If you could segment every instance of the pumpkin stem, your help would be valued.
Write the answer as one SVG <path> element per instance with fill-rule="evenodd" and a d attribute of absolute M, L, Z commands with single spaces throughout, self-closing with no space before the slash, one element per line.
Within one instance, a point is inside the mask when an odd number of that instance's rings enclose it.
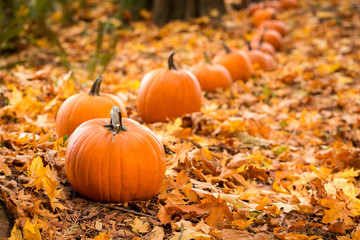
<path fill-rule="evenodd" d="M 123 124 L 122 123 L 122 115 L 121 111 L 119 107 L 113 106 L 113 107 L 110 112 L 111 120 L 110 119 L 110 124 L 106 125 L 102 125 L 113 133 L 113 136 L 115 136 L 115 134 L 121 132 L 121 131 L 125 131 L 127 130 L 125 125 Z"/>
<path fill-rule="evenodd" d="M 169 70 L 177 70 L 177 68 L 175 67 L 173 58 L 175 53 L 174 49 L 173 51 L 170 52 L 168 59 L 168 64 Z"/>
<path fill-rule="evenodd" d="M 262 33 L 260 37 L 260 40 L 258 46 L 258 51 L 260 49 L 264 41 L 264 35 L 267 29 L 267 26 L 264 26 Z"/>
<path fill-rule="evenodd" d="M 100 88 L 102 80 L 102 79 L 101 75 L 98 75 L 98 76 L 95 80 L 90 90 L 89 95 L 94 96 L 99 96 Z"/>
<path fill-rule="evenodd" d="M 206 51 L 204 51 L 204 55 L 206 63 L 207 64 L 211 64 L 211 62 Z"/>
<path fill-rule="evenodd" d="M 222 42 L 222 44 L 226 52 L 227 53 L 231 53 L 231 51 L 227 44 L 224 42 Z"/>
<path fill-rule="evenodd" d="M 276 12 L 275 12 L 271 15 L 270 20 L 275 20 L 276 18 Z"/>
<path fill-rule="evenodd" d="M 248 50 L 251 51 L 252 49 L 252 48 L 249 41 L 245 40 L 246 43 L 248 47 Z"/>

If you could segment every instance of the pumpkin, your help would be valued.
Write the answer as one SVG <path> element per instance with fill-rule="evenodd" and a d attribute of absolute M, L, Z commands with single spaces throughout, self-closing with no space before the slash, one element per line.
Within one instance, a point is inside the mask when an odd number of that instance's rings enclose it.
<path fill-rule="evenodd" d="M 66 152 L 65 161 L 65 168 L 68 179 L 73 188 L 81 195 L 93 200 L 103 202 L 119 202 L 135 200 L 146 200 L 157 194 L 161 186 L 165 171 L 166 166 L 164 149 L 160 141 L 152 131 L 135 121 L 128 118 L 122 118 L 121 112 L 120 108 L 114 106 L 111 111 L 111 119 L 107 118 L 92 119 L 83 123 L 77 128 L 69 139 Z"/>
<path fill-rule="evenodd" d="M 248 12 L 251 17 L 257 10 L 265 8 L 272 8 L 276 9 L 280 8 L 280 2 L 278 1 L 264 1 L 266 2 L 252 3 L 248 6 Z"/>
<path fill-rule="evenodd" d="M 262 32 L 257 32 L 254 37 L 253 39 L 256 41 L 262 42 L 261 41 L 262 38 L 264 42 L 267 42 L 272 45 L 275 49 L 276 50 L 280 50 L 282 45 L 283 39 L 281 35 L 278 31 L 270 29 L 267 29 L 265 25 Z"/>
<path fill-rule="evenodd" d="M 199 83 L 195 76 L 190 72 L 186 70 L 178 70 L 175 66 L 173 61 L 174 51 L 172 51 L 169 56 L 168 61 L 168 69 L 162 68 L 153 70 L 146 74 L 141 81 L 138 94 L 137 106 L 139 114 L 144 121 L 149 123 L 158 122 L 164 122 L 170 119 L 180 117 L 185 114 L 200 111 L 201 105 L 201 88 Z"/>
<path fill-rule="evenodd" d="M 266 8 L 262 9 L 259 9 L 254 13 L 252 17 L 252 21 L 253 25 L 258 26 L 264 21 L 266 20 L 273 19 L 277 19 L 276 13 L 276 9 L 272 8 Z"/>
<path fill-rule="evenodd" d="M 299 5 L 297 0 L 281 0 L 280 4 L 280 8 L 284 9 L 297 8 L 298 6 Z"/>
<path fill-rule="evenodd" d="M 75 129 L 81 124 L 86 121 L 91 119 L 107 117 L 109 112 L 114 105 L 120 107 L 120 108 L 126 118 L 127 115 L 125 106 L 121 99 L 113 94 L 99 93 L 102 80 L 102 76 L 98 76 L 94 82 L 89 93 L 82 93 L 76 94 L 65 100 L 61 106 L 57 114 L 56 121 L 56 127 L 59 137 L 72 134 Z"/>
<path fill-rule="evenodd" d="M 272 29 L 278 31 L 283 37 L 285 36 L 287 32 L 287 28 L 284 22 L 279 20 L 266 20 L 261 23 L 258 28 L 260 31 L 266 27 L 268 29 Z"/>
<path fill-rule="evenodd" d="M 259 68 L 266 71 L 270 71 L 274 69 L 275 67 L 275 62 L 274 58 L 270 55 L 261 51 L 256 49 L 252 49 L 250 44 L 247 40 L 246 42 L 248 47 L 247 53 L 253 65 L 256 64 L 258 64 Z"/>
<path fill-rule="evenodd" d="M 262 42 L 256 40 L 252 40 L 250 43 L 252 49 L 256 49 L 261 51 L 270 55 L 274 55 L 276 51 L 274 47 L 270 44 L 266 42 L 262 41 Z"/>
<path fill-rule="evenodd" d="M 251 77 L 252 73 L 252 69 L 251 62 L 249 58 L 245 52 L 240 50 L 234 50 L 232 51 L 224 42 L 223 44 L 225 51 L 225 53 L 221 53 L 215 56 L 213 60 L 213 63 L 219 64 L 224 66 L 230 73 L 231 76 L 234 81 L 237 80 L 242 80 L 246 81 L 247 80 Z"/>
<path fill-rule="evenodd" d="M 211 64 L 210 60 L 208 57 L 206 52 L 204 52 L 204 54 L 206 62 L 205 64 L 199 64 L 191 68 L 190 70 L 196 77 L 200 84 L 202 90 L 212 92 L 216 90 L 217 88 L 221 88 L 225 89 L 230 87 L 232 82 L 232 79 L 230 74 L 228 70 L 223 66 L 219 64 Z"/>

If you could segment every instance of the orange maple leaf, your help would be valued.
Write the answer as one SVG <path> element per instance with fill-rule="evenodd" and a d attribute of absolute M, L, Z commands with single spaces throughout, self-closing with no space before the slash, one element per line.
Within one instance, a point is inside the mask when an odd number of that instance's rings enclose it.
<path fill-rule="evenodd" d="M 204 209 L 209 210 L 210 214 L 205 218 L 205 222 L 209 225 L 216 228 L 223 222 L 225 218 L 229 221 L 231 221 L 233 217 L 232 213 L 228 207 L 227 202 L 220 197 L 220 194 L 217 199 L 214 196 L 210 195 L 205 195 L 205 199 L 201 200 L 201 202 L 203 205 Z"/>
<path fill-rule="evenodd" d="M 325 214 L 322 220 L 323 223 L 331 223 L 339 219 L 345 223 L 346 225 L 350 224 L 353 220 L 349 217 L 354 217 L 353 213 L 346 207 L 346 203 L 338 201 L 339 200 L 333 199 L 322 199 L 321 198 L 320 203 L 323 207 L 329 208 L 324 210 Z"/>

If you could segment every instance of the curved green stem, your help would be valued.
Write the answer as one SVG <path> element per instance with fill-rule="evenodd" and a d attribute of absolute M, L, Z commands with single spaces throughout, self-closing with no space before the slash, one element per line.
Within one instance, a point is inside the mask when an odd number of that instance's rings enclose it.
<path fill-rule="evenodd" d="M 231 51 L 227 44 L 224 42 L 222 44 L 226 52 L 227 53 L 231 53 Z"/>
<path fill-rule="evenodd" d="M 111 120 L 110 119 L 110 124 L 104 125 L 102 125 L 113 133 L 113 136 L 115 136 L 115 134 L 123 131 L 126 131 L 126 127 L 122 122 L 122 115 L 121 111 L 119 107 L 113 106 L 113 107 L 110 112 Z"/>
<path fill-rule="evenodd" d="M 90 90 L 89 95 L 94 96 L 99 96 L 100 88 L 102 80 L 102 79 L 101 75 L 98 75 L 98 76 L 95 80 Z"/>
<path fill-rule="evenodd" d="M 206 51 L 204 51 L 204 55 L 206 63 L 207 64 L 211 64 L 211 62 Z"/>
<path fill-rule="evenodd" d="M 174 49 L 173 51 L 170 52 L 168 59 L 168 66 L 169 70 L 177 70 L 177 68 L 175 67 L 173 58 L 175 53 Z"/>

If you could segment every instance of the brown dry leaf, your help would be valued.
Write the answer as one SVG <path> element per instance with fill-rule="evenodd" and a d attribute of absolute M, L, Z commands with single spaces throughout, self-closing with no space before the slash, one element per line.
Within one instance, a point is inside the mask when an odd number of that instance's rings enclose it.
<path fill-rule="evenodd" d="M 210 215 L 205 218 L 205 223 L 212 227 L 216 228 L 221 224 L 223 223 L 224 219 L 226 219 L 229 221 L 231 221 L 233 217 L 232 213 L 229 208 L 226 201 L 221 198 L 220 195 L 216 198 L 214 196 L 210 195 L 205 195 L 205 199 L 201 200 L 201 202 L 203 206 L 206 210 L 210 211 Z"/>
<path fill-rule="evenodd" d="M 2 173 L 6 175 L 10 175 L 11 173 L 11 171 L 7 164 L 3 162 L 0 162 L 0 173 Z"/>
<path fill-rule="evenodd" d="M 153 240 L 163 240 L 165 235 L 164 230 L 162 227 L 154 226 L 153 230 L 148 234 L 144 237 L 144 239 Z"/>
<path fill-rule="evenodd" d="M 180 221 L 175 223 L 175 226 L 177 230 L 180 230 L 180 232 L 175 232 L 173 236 L 169 239 L 172 240 L 176 240 L 180 239 L 187 240 L 193 240 L 191 239 L 198 240 L 209 240 L 213 239 L 212 236 L 211 236 L 200 231 L 196 229 L 197 228 L 193 226 L 191 222 L 184 220 L 180 220 Z"/>
<path fill-rule="evenodd" d="M 148 222 L 144 222 L 137 217 L 136 217 L 133 222 L 133 224 L 130 224 L 132 228 L 132 231 L 136 233 L 146 233 L 150 231 L 150 226 Z"/>

